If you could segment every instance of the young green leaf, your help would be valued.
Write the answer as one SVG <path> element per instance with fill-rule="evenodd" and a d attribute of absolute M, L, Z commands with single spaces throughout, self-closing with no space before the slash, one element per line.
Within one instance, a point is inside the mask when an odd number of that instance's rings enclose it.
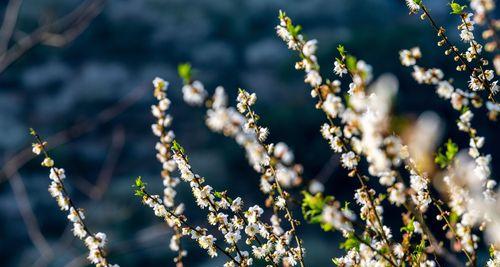
<path fill-rule="evenodd" d="M 435 163 L 437 163 L 440 167 L 441 168 L 446 168 L 453 160 L 458 151 L 458 145 L 454 143 L 450 138 L 445 145 L 444 152 L 443 154 L 443 148 L 440 148 L 435 158 Z"/>
<path fill-rule="evenodd" d="M 453 14 L 458 15 L 462 14 L 464 10 L 465 10 L 467 6 L 465 5 L 462 6 L 454 1 L 453 1 L 450 3 L 449 4 L 451 8 L 451 13 L 449 14 Z"/>
<path fill-rule="evenodd" d="M 345 57 L 345 47 L 342 45 L 338 45 L 337 49 L 341 56 L 344 57 Z"/>
<path fill-rule="evenodd" d="M 347 54 L 346 61 L 346 66 L 349 71 L 355 71 L 357 68 L 357 60 L 354 56 L 348 55 Z"/>
<path fill-rule="evenodd" d="M 186 84 L 190 82 L 192 77 L 192 68 L 190 63 L 182 63 L 178 65 L 178 74 L 183 80 L 184 84 Z"/>

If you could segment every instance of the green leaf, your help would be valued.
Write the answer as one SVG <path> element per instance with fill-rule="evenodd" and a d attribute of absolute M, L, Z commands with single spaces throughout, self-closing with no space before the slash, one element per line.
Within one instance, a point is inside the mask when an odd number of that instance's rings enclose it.
<path fill-rule="evenodd" d="M 357 60 L 354 56 L 348 55 L 347 54 L 346 61 L 346 66 L 349 71 L 355 71 L 357 68 Z"/>
<path fill-rule="evenodd" d="M 285 18 L 286 17 L 286 13 L 284 11 L 280 10 L 279 9 L 279 14 L 278 18 L 281 20 Z"/>
<path fill-rule="evenodd" d="M 416 245 L 414 250 L 411 256 L 414 262 L 417 262 L 420 258 L 422 254 L 425 249 L 426 245 L 424 244 L 426 243 L 425 239 L 422 238 L 420 244 Z"/>
<path fill-rule="evenodd" d="M 413 217 L 409 223 L 400 229 L 401 232 L 405 232 L 410 234 L 414 232 L 415 229 L 414 224 L 414 219 Z"/>
<path fill-rule="evenodd" d="M 444 150 L 444 154 L 443 152 L 443 148 L 440 148 L 435 158 L 435 163 L 437 163 L 440 167 L 441 168 L 446 168 L 453 160 L 458 151 L 458 145 L 454 143 L 450 138 L 445 145 Z"/>
<path fill-rule="evenodd" d="M 454 158 L 458 151 L 458 147 L 450 138 L 446 144 L 446 156 L 449 161 L 450 161 Z"/>
<path fill-rule="evenodd" d="M 461 15 L 466 8 L 468 6 L 464 5 L 462 6 L 454 1 L 453 1 L 450 3 L 449 4 L 451 8 L 451 13 L 449 14 Z"/>
<path fill-rule="evenodd" d="M 183 147 L 175 140 L 173 140 L 172 145 L 172 149 L 177 152 L 180 152 L 181 154 L 185 154 L 185 151 Z"/>
<path fill-rule="evenodd" d="M 300 25 L 296 25 L 296 26 L 292 24 L 291 20 L 287 20 L 287 24 L 286 26 L 288 31 L 293 37 L 297 37 L 300 33 L 301 29 L 302 31 L 302 26 Z"/>
<path fill-rule="evenodd" d="M 322 215 L 323 210 L 325 206 L 330 202 L 334 201 L 333 196 L 324 196 L 320 193 L 313 195 L 305 191 L 301 193 L 305 196 L 302 201 L 302 211 L 304 218 L 308 223 L 315 224 L 320 224 L 320 227 L 325 231 L 334 231 L 335 229 L 332 225 L 323 222 Z M 345 208 L 348 208 L 348 203 L 346 203 Z"/>
<path fill-rule="evenodd" d="M 345 49 L 346 48 L 342 45 L 338 45 L 337 48 L 338 51 L 343 58 L 346 54 Z"/>
<path fill-rule="evenodd" d="M 351 202 L 346 201 L 345 200 L 344 205 L 341 210 L 345 212 L 350 211 L 349 207 L 350 203 Z"/>
<path fill-rule="evenodd" d="M 461 114 L 463 114 L 470 110 L 469 107 L 464 105 L 460 111 Z"/>
<path fill-rule="evenodd" d="M 135 180 L 134 186 L 133 184 L 132 187 L 135 188 L 134 193 L 136 196 L 140 196 L 140 197 L 144 196 L 145 192 L 144 191 L 146 187 L 147 184 L 142 181 L 142 177 L 140 176 L 138 176 Z"/>
<path fill-rule="evenodd" d="M 420 6 L 422 4 L 422 0 L 413 0 L 414 3 Z"/>
<path fill-rule="evenodd" d="M 350 235 L 345 241 L 340 244 L 340 248 L 345 250 L 349 250 L 354 248 L 358 250 L 360 245 L 360 241 L 353 236 L 355 235 Z"/>
<path fill-rule="evenodd" d="M 190 63 L 182 63 L 178 65 L 178 75 L 183 79 L 184 83 L 184 84 L 188 84 L 191 80 L 192 76 L 192 68 Z"/>
<path fill-rule="evenodd" d="M 449 216 L 449 219 L 450 223 L 454 224 L 458 222 L 459 216 L 457 213 L 452 211 Z"/>

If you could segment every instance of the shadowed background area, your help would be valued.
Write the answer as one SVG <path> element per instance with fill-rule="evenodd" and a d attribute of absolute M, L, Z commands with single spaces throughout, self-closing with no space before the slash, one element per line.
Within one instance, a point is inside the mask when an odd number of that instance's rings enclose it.
<path fill-rule="evenodd" d="M 154 121 L 149 109 L 153 102 L 151 80 L 158 75 L 170 82 L 169 95 L 177 138 L 190 156 L 193 168 L 218 190 L 228 189 L 232 196 L 242 196 L 247 204 L 262 203 L 263 199 L 257 188 L 259 177 L 247 163 L 243 150 L 234 141 L 209 131 L 205 126 L 203 109 L 189 108 L 181 99 L 181 80 L 177 76 L 177 64 L 190 61 L 195 70 L 195 77 L 203 81 L 210 94 L 218 84 L 226 87 L 233 105 L 238 86 L 257 93 L 258 99 L 256 109 L 270 130 L 270 142 L 284 141 L 294 150 L 296 161 L 304 165 L 304 181 L 316 178 L 325 182 L 327 192 L 350 202 L 355 184 L 338 165 L 338 161 L 318 132 L 324 116 L 314 109 L 308 86 L 303 83 L 303 74 L 293 68 L 296 57 L 275 34 L 278 10 L 282 9 L 303 27 L 305 36 L 319 41 L 318 59 L 325 77 L 333 78 L 332 69 L 337 45 L 343 43 L 349 51 L 373 66 L 375 78 L 387 72 L 398 76 L 399 90 L 393 106 L 402 127 L 419 119 L 428 119 L 423 127 L 431 130 L 432 136 L 422 141 L 433 149 L 445 141 L 441 136 L 450 136 L 462 147 L 467 145 L 467 138 L 454 127 L 457 114 L 444 100 L 438 98 L 431 87 L 417 85 L 406 68 L 399 66 L 398 50 L 419 45 L 424 55 L 423 65 L 439 67 L 447 74 L 457 76 L 457 85 L 466 86 L 454 70 L 456 65 L 435 46 L 436 39 L 430 26 L 409 14 L 402 0 L 320 0 L 298 1 L 260 0 L 120 0 L 98 1 L 54 0 L 26 0 L 20 1 L 0 1 L 0 14 L 13 15 L 18 4 L 17 22 L 6 45 L 10 47 L 44 25 L 61 34 L 54 36 L 40 35 L 26 51 L 3 50 L 0 60 L 0 160 L 3 166 L 0 181 L 0 266 L 87 266 L 85 247 L 72 236 L 67 220 L 47 192 L 49 180 L 38 159 L 33 160 L 29 150 L 31 143 L 28 128 L 33 127 L 55 147 L 51 152 L 55 161 L 67 170 L 67 187 L 78 205 L 86 210 L 86 220 L 91 228 L 108 234 L 110 260 L 123 266 L 172 266 L 173 253 L 167 248 L 171 231 L 132 195 L 131 183 L 140 174 L 156 193 L 161 193 L 160 165 L 155 158 L 155 141 L 150 126 Z M 311 266 L 328 266 L 332 257 L 340 255 L 338 233 L 322 233 L 318 226 L 305 226 L 300 229 L 307 251 L 307 263 Z M 190 250 L 185 266 L 222 266 L 222 259 L 210 259 L 192 241 L 186 240 L 182 243 Z M 448 28 L 453 39 L 459 38 L 455 28 L 458 22 L 448 15 L 447 1 L 439 0 L 428 3 L 439 22 Z M 486 138 L 488 146 L 484 152 L 498 151 L 498 125 L 478 117 L 478 129 Z M 202 222 L 206 214 L 190 204 L 186 209 L 191 221 Z M 187 186 L 180 186 L 178 199 L 186 203 L 192 202 Z M 397 211 L 386 214 L 386 221 L 400 216 Z M 493 160 L 493 173 L 499 165 Z M 62 17 L 55 26 L 50 24 Z"/>

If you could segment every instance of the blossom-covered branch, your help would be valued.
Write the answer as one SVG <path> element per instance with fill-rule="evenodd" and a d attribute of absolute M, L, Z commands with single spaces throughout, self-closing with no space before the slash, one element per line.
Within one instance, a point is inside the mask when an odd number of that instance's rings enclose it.
<path fill-rule="evenodd" d="M 46 149 L 47 142 L 43 141 L 39 135 L 31 128 L 30 133 L 35 137 L 35 142 L 32 146 L 33 154 L 45 156 L 41 164 L 44 167 L 49 168 L 50 172 L 49 177 L 51 179 L 51 183 L 49 187 L 49 192 L 56 200 L 58 205 L 62 211 L 68 212 L 67 218 L 73 225 L 72 229 L 74 236 L 83 241 L 89 250 L 88 260 L 97 267 L 118 267 L 118 264 L 110 264 L 107 259 L 104 249 L 107 242 L 107 237 L 105 233 L 100 232 L 93 234 L 84 221 L 85 217 L 83 209 L 77 208 L 70 197 L 63 182 L 66 177 L 65 169 L 56 167 L 54 161 L 49 155 Z"/>
<path fill-rule="evenodd" d="M 176 205 L 175 200 L 176 192 L 175 188 L 180 182 L 179 178 L 172 176 L 172 172 L 175 171 L 176 167 L 175 161 L 171 158 L 171 144 L 175 137 L 174 131 L 168 129 L 172 122 L 172 116 L 166 113 L 171 103 L 167 96 L 166 92 L 168 88 L 168 84 L 169 83 L 158 77 L 153 80 L 154 90 L 154 96 L 158 101 L 158 105 L 152 105 L 151 109 L 153 116 L 157 119 L 156 123 L 152 125 L 152 131 L 159 139 L 155 146 L 157 152 L 156 156 L 158 160 L 162 165 L 161 176 L 163 180 L 164 190 L 163 201 L 164 205 L 177 211 L 177 213 L 182 213 L 185 204 L 181 203 Z M 170 243 L 170 250 L 178 252 L 177 256 L 174 260 L 178 266 L 182 267 L 182 258 L 188 253 L 181 246 L 181 240 L 182 235 L 181 230 L 173 221 L 167 221 L 168 225 L 173 228 L 175 234 L 172 237 Z"/>

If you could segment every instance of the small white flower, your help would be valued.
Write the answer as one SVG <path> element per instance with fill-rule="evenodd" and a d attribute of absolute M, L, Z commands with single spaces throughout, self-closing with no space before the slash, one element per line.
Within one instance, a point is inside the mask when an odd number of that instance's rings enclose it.
<path fill-rule="evenodd" d="M 187 84 L 183 86 L 182 90 L 183 94 L 183 98 L 185 102 L 191 105 L 197 106 L 201 106 L 206 98 L 207 97 L 207 93 L 204 88 L 203 84 L 199 81 L 195 81 L 191 84 Z"/>
<path fill-rule="evenodd" d="M 312 70 L 306 73 L 306 75 L 305 82 L 310 84 L 312 87 L 316 87 L 321 85 L 322 81 L 322 77 L 320 76 L 319 72 L 315 70 Z"/>
<path fill-rule="evenodd" d="M 156 89 L 164 91 L 168 86 L 168 82 L 167 82 L 161 78 L 157 77 L 152 82 L 155 88 Z"/>
<path fill-rule="evenodd" d="M 465 42 L 469 42 L 473 40 L 474 40 L 474 36 L 472 32 L 466 29 L 465 29 L 460 32 L 460 38 L 463 39 L 461 40 Z"/>
<path fill-rule="evenodd" d="M 436 87 L 436 91 L 439 96 L 445 99 L 449 99 L 451 98 L 454 91 L 454 87 L 447 81 L 440 81 Z"/>
<path fill-rule="evenodd" d="M 275 205 L 280 209 L 284 209 L 286 205 L 286 200 L 280 196 L 275 200 Z"/>
<path fill-rule="evenodd" d="M 303 47 L 302 52 L 306 57 L 310 57 L 310 56 L 314 55 L 317 49 L 317 40 L 313 39 L 306 42 Z"/>
<path fill-rule="evenodd" d="M 343 153 L 341 156 L 341 161 L 344 167 L 345 167 L 348 169 L 352 169 L 356 167 L 358 163 L 358 160 L 354 152 L 350 151 L 347 153 Z"/>
<path fill-rule="evenodd" d="M 420 5 L 415 2 L 415 0 L 405 0 L 408 7 L 410 11 L 410 14 L 417 13 L 420 9 Z"/>
<path fill-rule="evenodd" d="M 338 61 L 335 61 L 334 64 L 334 73 L 339 76 L 342 77 L 345 73 L 346 75 L 348 71 L 346 67 L 346 66 Z"/>
<path fill-rule="evenodd" d="M 333 95 L 335 94 L 329 93 L 331 94 L 328 94 L 325 100 L 322 105 L 323 110 L 332 118 L 335 118 L 344 111 L 344 106 L 340 97 Z"/>

